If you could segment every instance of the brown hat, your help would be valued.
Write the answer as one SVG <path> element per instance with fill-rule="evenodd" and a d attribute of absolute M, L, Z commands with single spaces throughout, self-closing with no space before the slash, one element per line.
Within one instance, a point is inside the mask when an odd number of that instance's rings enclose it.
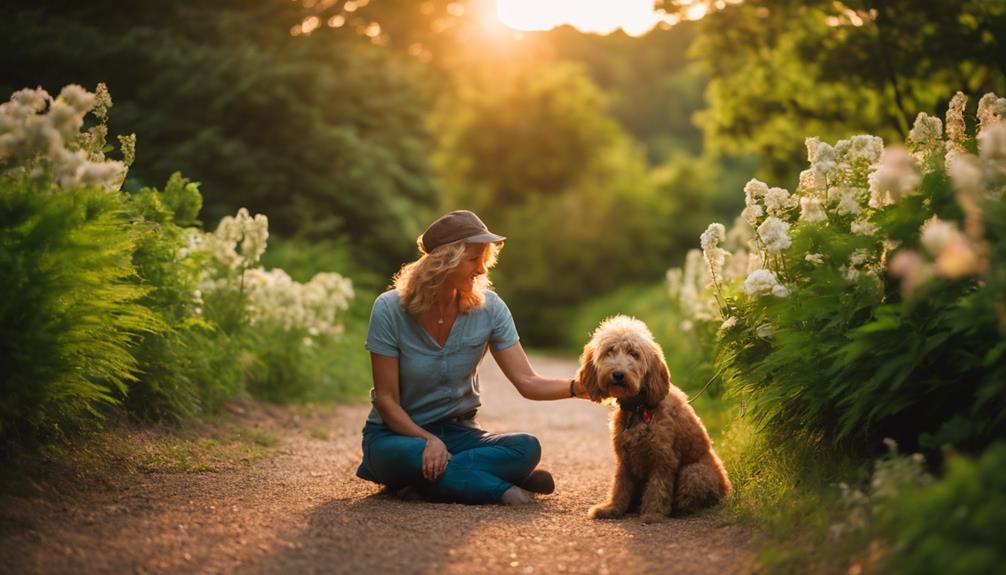
<path fill-rule="evenodd" d="M 503 241 L 506 237 L 491 233 L 477 215 L 467 210 L 456 210 L 443 215 L 433 222 L 422 235 L 420 239 L 421 248 L 424 253 L 429 253 L 441 246 L 458 241 L 464 241 L 468 243 L 487 243 Z"/>

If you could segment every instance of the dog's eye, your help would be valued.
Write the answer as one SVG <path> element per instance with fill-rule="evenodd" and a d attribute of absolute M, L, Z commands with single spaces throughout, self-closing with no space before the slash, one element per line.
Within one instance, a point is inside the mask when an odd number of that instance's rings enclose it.
<path fill-rule="evenodd" d="M 640 355 L 638 351 L 634 350 L 629 350 L 629 355 L 634 359 L 640 359 Z"/>

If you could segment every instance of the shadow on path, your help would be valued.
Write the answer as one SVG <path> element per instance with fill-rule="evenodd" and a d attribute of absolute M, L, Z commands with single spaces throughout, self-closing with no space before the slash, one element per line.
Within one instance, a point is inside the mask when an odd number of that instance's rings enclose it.
<path fill-rule="evenodd" d="M 323 504 L 309 513 L 306 528 L 295 534 L 288 534 L 283 538 L 293 544 L 283 551 L 263 559 L 259 573 L 433 573 L 448 570 L 461 548 L 469 545 L 483 523 L 497 521 L 532 522 L 544 512 L 540 506 L 532 505 L 514 508 L 491 505 L 476 506 L 408 501 L 402 501 L 382 492 L 356 499 L 338 499 Z"/>

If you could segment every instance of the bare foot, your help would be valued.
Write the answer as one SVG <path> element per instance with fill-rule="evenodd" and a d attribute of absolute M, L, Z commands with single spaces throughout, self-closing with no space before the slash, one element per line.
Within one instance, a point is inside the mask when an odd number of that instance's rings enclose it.
<path fill-rule="evenodd" d="M 517 486 L 513 486 L 505 491 L 502 496 L 500 502 L 505 505 L 523 505 L 533 503 L 534 501 L 530 496 L 527 491 Z"/>

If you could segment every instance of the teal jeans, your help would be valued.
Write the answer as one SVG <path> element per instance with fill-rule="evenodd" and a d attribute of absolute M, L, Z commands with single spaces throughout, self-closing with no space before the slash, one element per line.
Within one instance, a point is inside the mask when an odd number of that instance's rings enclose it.
<path fill-rule="evenodd" d="M 454 420 L 444 420 L 421 426 L 442 440 L 452 456 L 443 474 L 434 482 L 424 479 L 422 473 L 422 456 L 426 443 L 425 439 L 395 434 L 386 425 L 368 422 L 363 429 L 363 461 L 357 471 L 358 477 L 394 488 L 414 485 L 426 498 L 437 501 L 479 504 L 498 502 L 505 491 L 528 476 L 540 460 L 541 448 L 537 437 L 524 433 L 491 434 L 484 430 L 463 425 Z"/>

